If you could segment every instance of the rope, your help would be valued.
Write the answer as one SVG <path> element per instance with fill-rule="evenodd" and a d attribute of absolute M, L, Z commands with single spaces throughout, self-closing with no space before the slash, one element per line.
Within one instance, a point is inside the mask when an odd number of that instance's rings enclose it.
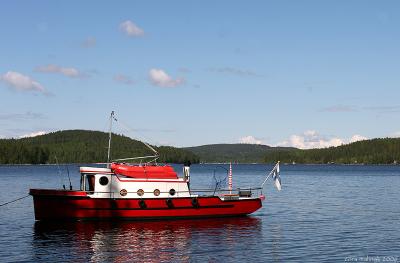
<path fill-rule="evenodd" d="M 14 200 L 1 204 L 0 205 L 1 206 L 3 206 L 17 201 L 21 200 L 30 196 L 29 194 L 27 195 Z"/>

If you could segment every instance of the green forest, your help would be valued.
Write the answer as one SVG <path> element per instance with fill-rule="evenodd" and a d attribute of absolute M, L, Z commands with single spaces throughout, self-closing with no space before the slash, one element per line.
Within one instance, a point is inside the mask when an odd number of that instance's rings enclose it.
<path fill-rule="evenodd" d="M 265 157 L 264 162 L 271 163 L 278 161 L 278 160 L 286 163 L 321 164 L 337 163 L 338 164 L 392 164 L 399 163 L 400 159 L 400 138 L 381 138 L 379 139 L 375 139 L 360 141 L 345 145 L 334 147 L 319 149 L 315 149 L 303 150 L 297 149 L 289 151 L 279 151 L 269 152 Z"/>
<path fill-rule="evenodd" d="M 30 138 L 12 139 L 0 139 L 0 164 L 50 164 L 58 162 L 61 163 L 85 163 L 106 162 L 107 158 L 108 140 L 109 134 L 97 131 L 77 130 L 64 130 Z M 153 155 L 153 153 L 141 142 L 125 136 L 113 134 L 111 145 L 111 160 L 116 159 Z M 189 151 L 183 149 L 166 146 L 157 147 L 152 145 L 159 153 L 160 157 L 157 161 L 168 163 L 182 163 L 188 160 L 194 163 L 198 163 L 199 159 L 196 155 Z"/>
<path fill-rule="evenodd" d="M 192 147 L 183 148 L 190 151 L 199 157 L 201 162 L 212 163 L 224 162 L 247 163 L 263 163 L 266 155 L 271 152 L 278 151 L 282 151 L 282 152 L 295 149 L 296 148 L 276 147 L 271 147 L 266 145 L 250 144 L 210 144 L 212 145 L 207 145 Z"/>
<path fill-rule="evenodd" d="M 294 148 L 271 147 L 264 145 L 236 144 L 218 144 L 184 148 L 178 148 L 167 146 L 154 147 L 159 153 L 159 163 L 182 163 L 186 161 L 193 163 L 206 162 L 210 163 L 223 162 L 254 163 L 272 163 L 279 161 L 286 163 L 313 164 L 328 164 L 332 163 L 343 164 L 387 164 L 400 163 L 400 138 L 385 138 L 360 141 L 336 147 L 317 149 L 302 150 Z M 62 163 L 101 163 L 107 161 L 108 133 L 96 131 L 78 130 L 65 130 L 29 138 L 13 139 L 0 139 L 0 164 L 52 164 L 57 162 Z M 111 160 L 134 157 L 152 155 L 151 151 L 141 142 L 122 135 L 113 134 L 111 146 Z"/>

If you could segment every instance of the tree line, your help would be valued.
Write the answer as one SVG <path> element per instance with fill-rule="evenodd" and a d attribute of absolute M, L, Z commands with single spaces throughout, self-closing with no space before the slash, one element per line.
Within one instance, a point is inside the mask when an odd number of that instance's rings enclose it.
<path fill-rule="evenodd" d="M 213 163 L 216 162 L 227 162 L 250 163 L 260 163 L 264 162 L 264 158 L 269 152 L 290 150 L 296 148 L 280 147 L 271 147 L 266 145 L 250 144 L 237 144 L 214 144 L 183 148 L 190 151 L 199 157 L 201 162 Z"/>
<path fill-rule="evenodd" d="M 97 131 L 77 130 L 65 130 L 29 138 L 13 139 L 0 139 L 0 164 L 50 164 L 58 162 L 61 163 L 84 163 L 107 162 L 108 138 L 109 134 Z M 152 155 L 152 152 L 141 142 L 122 135 L 113 134 L 111 146 L 111 160 L 116 159 Z M 188 161 L 194 163 L 198 163 L 199 159 L 196 155 L 189 151 L 173 147 L 165 146 L 159 147 L 153 146 L 159 153 L 159 162 L 174 163 L 181 163 Z"/>
<path fill-rule="evenodd" d="M 288 163 L 321 164 L 337 163 L 338 164 L 391 164 L 400 162 L 400 138 L 378 138 L 380 139 L 375 139 L 360 141 L 345 145 L 320 149 L 314 149 L 302 150 L 298 149 L 286 151 L 281 151 L 271 152 L 266 155 L 264 161 L 268 163 L 272 163 L 278 161 Z"/>
<path fill-rule="evenodd" d="M 164 163 L 183 163 L 187 161 L 199 164 L 200 158 L 209 162 L 223 161 L 260 162 L 273 163 L 279 160 L 286 163 L 323 164 L 335 163 L 342 164 L 387 164 L 400 163 L 400 138 L 384 138 L 361 141 L 342 146 L 319 149 L 302 150 L 293 148 L 277 148 L 265 146 L 245 145 L 214 145 L 182 149 L 169 146 L 153 147 L 159 152 L 160 156 L 158 161 Z M 29 138 L 13 139 L 0 139 L 0 164 L 39 164 L 66 163 L 90 163 L 107 161 L 108 133 L 96 131 L 76 130 L 65 130 Z M 123 158 L 152 155 L 151 151 L 141 142 L 122 135 L 113 134 L 111 153 L 111 160 Z"/>

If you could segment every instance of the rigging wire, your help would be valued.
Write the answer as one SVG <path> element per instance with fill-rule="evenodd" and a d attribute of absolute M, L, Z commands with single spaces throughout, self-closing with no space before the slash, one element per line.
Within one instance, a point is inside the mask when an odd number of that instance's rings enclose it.
<path fill-rule="evenodd" d="M 112 122 L 115 121 L 115 122 L 121 130 L 125 130 L 127 134 L 128 133 L 136 131 L 128 126 L 127 124 L 123 122 L 118 118 L 118 120 L 116 119 L 114 115 L 114 111 L 113 110 L 110 117 L 109 136 L 109 142 L 107 154 L 107 165 L 109 165 L 110 161 L 111 140 L 112 130 Z M 159 153 L 157 151 L 154 146 L 152 146 L 148 143 L 143 140 L 139 141 L 138 139 L 137 141 L 142 143 L 150 150 L 154 153 L 154 156 L 147 156 L 143 158 L 155 158 L 152 160 L 148 162 L 156 162 L 159 157 Z M 129 160 L 140 159 L 144 159 L 142 158 L 126 158 L 122 159 L 113 160 L 116 161 Z M 141 136 L 144 137 L 146 136 Z"/>
<path fill-rule="evenodd" d="M 109 121 L 107 120 L 103 126 L 103 129 L 101 131 L 105 133 L 107 133 L 110 131 L 107 131 L 107 127 L 109 126 Z M 105 149 L 104 154 L 104 160 L 107 160 L 107 156 L 108 148 L 106 145 L 104 148 Z M 108 164 L 106 161 L 104 164 Z"/>
<path fill-rule="evenodd" d="M 3 206 L 4 206 L 11 203 L 18 201 L 30 196 L 29 193 L 28 195 L 21 197 L 5 203 L 1 204 L 0 203 L 0 207 Z"/>
<path fill-rule="evenodd" d="M 140 133 L 138 131 L 130 127 L 124 122 L 120 120 L 118 120 L 117 125 L 118 125 L 122 128 L 126 128 L 124 129 L 128 132 L 136 133 Z M 149 139 L 145 137 L 142 133 L 141 135 L 145 140 L 142 140 L 140 141 L 154 153 L 157 155 L 160 154 L 148 143 L 144 141 L 149 141 Z"/>
<path fill-rule="evenodd" d="M 212 194 L 215 194 L 215 192 L 222 189 L 222 187 L 227 185 L 227 181 L 229 170 L 223 166 L 221 165 L 216 165 L 213 171 L 213 180 L 211 186 L 211 188 L 214 188 L 214 193 Z M 226 171 L 226 175 L 220 175 L 217 173 L 217 169 L 219 168 L 223 169 Z"/>

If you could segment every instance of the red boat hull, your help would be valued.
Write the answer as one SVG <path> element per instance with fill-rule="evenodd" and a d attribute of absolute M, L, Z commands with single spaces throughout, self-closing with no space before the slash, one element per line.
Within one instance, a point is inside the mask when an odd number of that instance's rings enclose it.
<path fill-rule="evenodd" d="M 34 200 L 35 220 L 49 220 L 56 219 L 60 220 L 75 219 L 97 219 L 101 220 L 120 219 L 138 220 L 147 219 L 182 218 L 210 217 L 233 216 L 247 215 L 261 208 L 262 204 L 260 198 L 233 200 L 222 200 L 216 196 L 210 196 L 191 198 L 187 197 L 177 198 L 156 198 L 148 199 L 132 198 L 116 199 L 92 198 L 82 191 L 49 190 L 41 189 L 31 189 L 30 192 Z"/>

